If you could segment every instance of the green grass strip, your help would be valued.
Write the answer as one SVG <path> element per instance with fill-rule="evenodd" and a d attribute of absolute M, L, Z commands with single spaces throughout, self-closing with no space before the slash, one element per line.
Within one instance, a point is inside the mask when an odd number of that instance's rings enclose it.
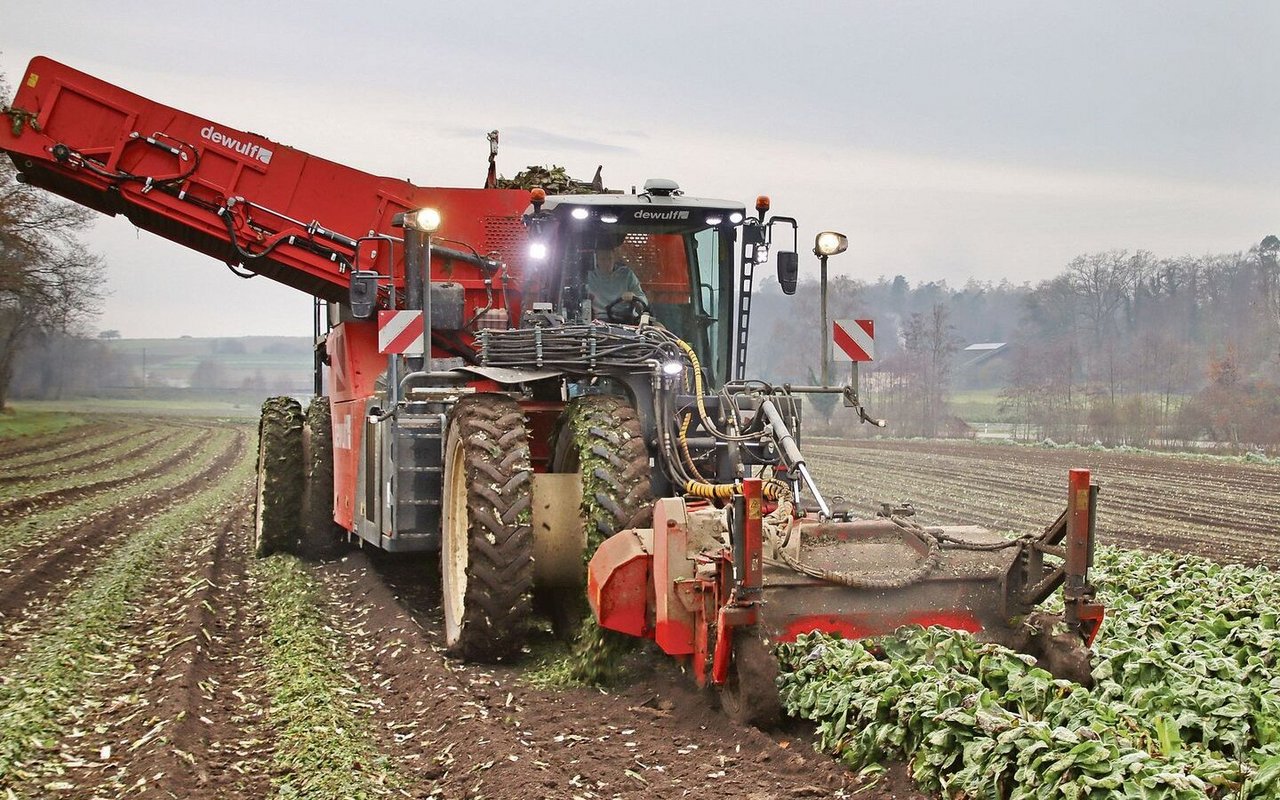
<path fill-rule="evenodd" d="M 29 436 L 46 435 L 58 432 L 66 428 L 86 424 L 85 418 L 72 413 L 39 411 L 23 407 L 11 407 L 0 411 L 0 440 Z"/>
<path fill-rule="evenodd" d="M 108 491 L 97 492 L 70 504 L 8 520 L 0 520 L 0 557 L 20 544 L 42 543 L 54 537 L 60 526 L 90 517 L 97 513 L 122 505 L 145 495 L 177 486 L 208 467 L 210 459 L 223 451 L 229 441 L 235 437 L 236 431 L 231 428 L 219 429 L 199 453 L 193 453 L 189 460 L 160 474 L 118 486 Z"/>
<path fill-rule="evenodd" d="M 265 610 L 269 627 L 266 640 L 267 685 L 270 696 L 269 720 L 277 737 L 272 774 L 278 798 L 348 798 L 355 800 L 387 796 L 398 783 L 386 756 L 381 754 L 366 721 L 351 705 L 360 684 L 343 669 L 352 659 L 322 612 L 320 587 L 296 558 L 280 555 L 256 563 L 254 575 L 265 584 Z"/>
<path fill-rule="evenodd" d="M 32 436 L 27 444 L 35 445 L 43 443 L 42 447 L 7 457 L 5 461 L 5 473 L 10 474 L 29 469 L 32 463 L 56 464 L 59 469 L 70 459 L 83 454 L 89 449 L 102 443 L 128 441 L 146 431 L 145 427 L 134 424 L 112 426 L 102 425 L 81 425 L 77 437 L 69 440 L 49 442 L 53 434 Z"/>
<path fill-rule="evenodd" d="M 247 449 L 230 473 L 206 492 L 188 500 L 146 523 L 110 554 L 80 589 L 69 597 L 53 624 L 30 642 L 28 649 L 15 657 L 0 688 L 0 788 L 16 792 L 15 782 L 36 775 L 24 766 L 32 759 L 43 760 L 41 751 L 54 746 L 59 731 L 57 715 L 74 702 L 100 665 L 102 655 L 111 650 L 121 633 L 120 625 L 175 539 L 199 530 L 202 524 L 243 499 L 244 485 L 254 472 L 254 454 Z"/>

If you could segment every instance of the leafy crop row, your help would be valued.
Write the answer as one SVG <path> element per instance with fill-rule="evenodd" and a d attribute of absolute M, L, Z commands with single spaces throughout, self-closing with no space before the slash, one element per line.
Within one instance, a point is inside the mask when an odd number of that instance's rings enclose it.
<path fill-rule="evenodd" d="M 1054 679 L 1025 656 L 947 629 L 905 629 L 882 639 L 859 644 L 814 633 L 780 648 L 782 697 L 789 713 L 818 722 L 820 745 L 854 768 L 866 768 L 887 759 L 909 759 L 914 779 L 924 788 L 952 797 L 1013 798 L 1264 798 L 1280 796 L 1280 648 L 1276 644 L 1280 593 L 1268 569 L 1218 565 L 1201 559 L 1110 550 L 1100 553 L 1097 574 L 1109 615 L 1096 647 L 1094 690 Z"/>
<path fill-rule="evenodd" d="M 378 753 L 367 719 L 357 712 L 353 699 L 358 693 L 359 681 L 341 666 L 349 661 L 342 653 L 343 642 L 321 611 L 320 589 L 303 564 L 291 556 L 277 555 L 254 564 L 254 574 L 266 593 L 264 599 L 269 627 L 266 643 L 267 688 L 271 696 L 270 723 L 277 734 L 272 781 L 280 798 L 339 797 L 357 800 L 386 796 L 396 791 L 397 778 L 386 756 Z"/>
<path fill-rule="evenodd" d="M 0 786 L 13 796 L 11 784 L 35 775 L 29 762 L 53 744 L 57 730 L 56 717 L 91 680 L 104 652 L 116 646 L 131 605 L 161 563 L 168 543 L 186 534 L 234 503 L 252 473 L 252 461 L 244 453 L 225 479 L 181 506 L 171 507 L 141 526 L 97 568 L 92 577 L 69 597 L 58 620 L 43 632 L 7 666 L 4 680 L 0 685 Z"/>

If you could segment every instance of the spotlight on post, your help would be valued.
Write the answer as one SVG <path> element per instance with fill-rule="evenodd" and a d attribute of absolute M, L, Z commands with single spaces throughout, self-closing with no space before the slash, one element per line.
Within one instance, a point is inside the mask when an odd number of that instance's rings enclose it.
<path fill-rule="evenodd" d="M 436 232 L 441 223 L 441 215 L 437 209 L 426 207 L 407 213 L 405 220 L 407 226 L 426 233 Z"/>
<path fill-rule="evenodd" d="M 825 231 L 818 234 L 815 239 L 814 254 L 822 258 L 841 253 L 848 249 L 848 240 L 845 235 L 830 231 Z"/>
<path fill-rule="evenodd" d="M 821 380 L 824 387 L 830 385 L 830 331 L 828 319 L 827 258 L 846 251 L 848 247 L 848 238 L 843 234 L 832 231 L 824 231 L 817 234 L 813 252 L 820 260 L 820 340 L 823 344 L 821 368 Z"/>

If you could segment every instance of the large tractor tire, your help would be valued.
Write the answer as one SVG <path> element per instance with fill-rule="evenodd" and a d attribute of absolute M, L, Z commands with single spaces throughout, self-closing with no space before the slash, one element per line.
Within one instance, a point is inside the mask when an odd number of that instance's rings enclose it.
<path fill-rule="evenodd" d="M 306 413 L 302 444 L 305 479 L 301 512 L 302 524 L 301 545 L 303 555 L 313 559 L 333 558 L 343 551 L 346 531 L 333 520 L 334 484 L 334 463 L 333 459 L 331 413 L 329 399 L 323 396 L 312 399 Z"/>
<path fill-rule="evenodd" d="M 587 560 L 605 539 L 626 528 L 651 526 L 653 501 L 649 458 L 638 416 L 627 400 L 617 396 L 594 395 L 576 398 L 562 415 L 556 435 L 552 463 L 553 472 L 581 472 L 583 491 L 581 510 L 587 527 Z"/>
<path fill-rule="evenodd" d="M 563 413 L 557 429 L 552 456 L 552 472 L 581 473 L 582 492 L 580 508 L 586 532 L 585 560 L 589 560 L 604 540 L 625 529 L 649 527 L 652 523 L 653 500 L 649 457 L 638 416 L 627 400 L 616 396 L 595 395 L 576 398 Z M 586 565 L 584 560 L 581 586 L 544 592 L 539 602 L 540 610 L 551 619 L 555 633 L 562 639 L 576 640 L 571 665 L 574 677 L 590 684 L 609 680 L 617 654 L 628 646 L 628 637 L 604 631 L 591 619 L 585 593 Z"/>
<path fill-rule="evenodd" d="M 300 404 L 290 397 L 272 397 L 264 402 L 260 419 L 255 503 L 254 552 L 261 558 L 276 552 L 297 553 L 301 532 L 300 519 L 302 503 L 303 477 L 302 441 L 303 417 Z"/>
<path fill-rule="evenodd" d="M 527 636 L 532 615 L 531 594 L 533 581 L 532 472 L 524 415 L 516 402 L 502 395 L 478 394 L 457 401 L 449 419 L 445 455 L 441 568 L 446 647 L 450 654 L 467 660 L 493 662 L 518 656 Z"/>

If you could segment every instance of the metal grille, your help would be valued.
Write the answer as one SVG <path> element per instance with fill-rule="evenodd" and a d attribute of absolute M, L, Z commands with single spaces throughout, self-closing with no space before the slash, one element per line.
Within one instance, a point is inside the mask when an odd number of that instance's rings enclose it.
<path fill-rule="evenodd" d="M 647 283 L 661 273 L 661 254 L 653 238 L 643 233 L 629 233 L 624 236 L 620 249 L 623 259 L 632 269 L 640 279 L 642 283 Z"/>
<path fill-rule="evenodd" d="M 483 221 L 485 233 L 485 255 L 494 255 L 509 266 L 514 274 L 523 274 L 525 265 L 523 245 L 526 239 L 526 231 L 519 216 L 486 216 Z"/>

